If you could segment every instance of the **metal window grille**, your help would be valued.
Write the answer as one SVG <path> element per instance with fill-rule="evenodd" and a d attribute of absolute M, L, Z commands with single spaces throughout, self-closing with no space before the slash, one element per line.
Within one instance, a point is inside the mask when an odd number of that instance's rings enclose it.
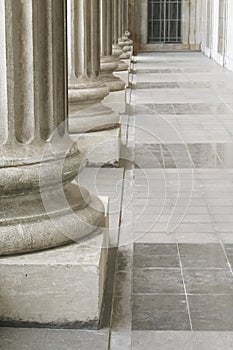
<path fill-rule="evenodd" d="M 182 0 L 148 0 L 148 43 L 182 43 L 181 25 L 182 27 Z"/>

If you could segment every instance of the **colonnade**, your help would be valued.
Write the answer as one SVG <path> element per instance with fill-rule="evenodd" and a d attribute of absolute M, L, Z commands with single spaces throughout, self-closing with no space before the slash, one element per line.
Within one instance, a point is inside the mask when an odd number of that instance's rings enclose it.
<path fill-rule="evenodd" d="M 80 150 L 78 141 L 74 142 L 70 136 L 89 133 L 93 134 L 120 128 L 120 115 L 102 101 L 107 95 L 125 89 L 125 83 L 113 72 L 128 70 L 128 65 L 120 59 L 128 58 L 132 43 L 128 38 L 126 12 L 128 0 L 66 0 L 0 0 L 0 7 L 0 143 L 0 256 L 11 257 L 41 251 L 77 242 L 91 235 L 105 225 L 104 209 L 101 200 L 73 181 L 78 175 L 84 156 Z M 1 319 L 7 319 L 9 315 L 1 315 Z M 25 317 L 18 312 L 22 321 Z"/>

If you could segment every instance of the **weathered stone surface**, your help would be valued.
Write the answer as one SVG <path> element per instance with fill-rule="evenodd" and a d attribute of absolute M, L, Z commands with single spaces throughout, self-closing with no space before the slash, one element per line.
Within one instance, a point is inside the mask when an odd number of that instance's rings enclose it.
<path fill-rule="evenodd" d="M 125 82 L 127 88 L 129 85 L 129 70 L 125 71 L 116 71 L 115 70 L 114 75 L 120 78 Z"/>
<path fill-rule="evenodd" d="M 69 127 L 70 134 L 78 136 L 82 141 L 82 147 L 85 151 L 90 149 L 90 144 L 93 137 L 97 140 L 106 134 L 84 136 L 83 133 L 97 133 L 110 129 L 118 131 L 119 128 L 120 116 L 109 107 L 101 103 L 108 94 L 111 84 L 113 89 L 119 90 L 119 83 L 121 91 L 124 84 L 119 78 L 112 76 L 112 61 L 116 67 L 114 60 L 111 59 L 111 51 L 105 52 L 105 45 L 102 41 L 102 56 L 106 56 L 107 62 L 110 57 L 110 63 L 105 65 L 107 77 L 110 81 L 108 87 L 100 78 L 100 35 L 99 31 L 100 23 L 100 8 L 104 11 L 106 3 L 102 2 L 102 8 L 99 0 L 94 1 L 90 0 L 85 1 L 81 0 L 76 1 L 69 0 L 68 5 L 68 24 L 69 70 L 69 116 L 70 120 Z M 119 146 L 115 151 L 119 153 Z M 111 37 L 106 37 L 107 42 Z"/>
<path fill-rule="evenodd" d="M 105 105 L 110 107 L 116 111 L 120 114 L 125 114 L 126 112 L 126 90 L 124 91 L 118 91 L 112 92 L 104 99 L 104 103 Z"/>
<path fill-rule="evenodd" d="M 112 7 L 113 15 L 113 48 L 112 46 L 113 52 L 113 57 L 117 57 L 115 58 L 119 59 L 119 64 L 117 70 L 122 71 L 127 70 L 128 68 L 128 66 L 118 58 L 123 54 L 123 51 L 119 43 L 119 0 L 112 0 L 113 2 L 113 9 Z"/>
<path fill-rule="evenodd" d="M 119 78 L 118 78 L 112 74 L 117 69 L 119 64 L 119 60 L 112 56 L 112 43 L 113 35 L 112 12 L 112 0 L 100 0 L 100 18 L 101 24 L 100 39 L 101 45 L 100 49 L 101 59 L 101 78 L 107 85 L 110 89 L 110 91 L 114 91 L 123 90 L 125 86 L 124 82 Z"/>
<path fill-rule="evenodd" d="M 120 126 L 112 129 L 95 132 L 86 133 L 79 136 L 78 137 L 74 136 L 74 140 L 78 143 L 80 149 L 83 153 L 87 161 L 87 166 L 97 166 L 110 165 L 117 166 L 119 165 L 120 153 L 121 142 L 120 137 Z"/>
<path fill-rule="evenodd" d="M 65 44 L 64 4 L 63 0 L 41 2 L 35 1 L 14 1 L 2 0 L 0 6 L 0 40 L 1 44 L 0 59 L 0 80 L 1 92 L 0 107 L 1 111 L 0 150 L 1 155 L 0 166 L 0 206 L 1 210 L 0 225 L 0 255 L 9 255 L 45 249 L 66 244 L 85 237 L 96 231 L 96 227 L 103 225 L 104 220 L 102 203 L 96 198 L 83 189 L 82 194 L 76 183 L 71 183 L 78 173 L 82 160 L 82 156 L 76 144 L 72 142 L 68 135 L 67 128 L 67 107 Z"/>
<path fill-rule="evenodd" d="M 128 8 L 128 3 L 124 0 L 118 0 L 118 27 L 118 43 L 122 50 L 123 51 L 120 57 L 120 59 L 129 59 L 131 55 L 130 50 L 131 52 L 131 46 L 133 42 L 125 34 L 129 35 L 128 28 L 126 27 L 127 25 L 127 16 L 126 5 Z"/>
<path fill-rule="evenodd" d="M 102 306 L 108 250 L 108 239 L 109 241 L 108 228 L 99 230 L 97 237 L 85 242 L 84 244 L 72 244 L 67 246 L 35 253 L 2 258 L 0 262 L 0 270 L 1 286 L 0 297 L 1 301 L 0 306 L 0 324 L 5 325 L 16 324 L 49 326 L 84 327 L 97 328 Z M 106 224 L 108 224 L 108 217 L 106 216 Z M 107 198 L 104 196 L 105 204 Z"/>

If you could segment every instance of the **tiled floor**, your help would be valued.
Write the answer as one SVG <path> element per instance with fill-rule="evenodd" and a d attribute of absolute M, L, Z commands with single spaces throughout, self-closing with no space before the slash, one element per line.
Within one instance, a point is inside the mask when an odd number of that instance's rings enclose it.
<path fill-rule="evenodd" d="M 133 297 L 133 307 L 132 328 L 135 330 L 158 330 L 162 331 L 166 330 L 223 331 L 233 331 L 233 316 L 231 311 L 233 306 L 233 279 L 231 254 L 229 261 L 228 252 L 233 252 L 233 245 L 207 244 L 134 244 Z"/>
<path fill-rule="evenodd" d="M 152 53 L 139 55 L 134 70 L 134 88 L 131 107 L 132 123 L 134 127 L 134 169 L 130 174 L 133 184 L 131 205 L 123 210 L 122 218 L 132 219 L 129 225 L 123 225 L 121 229 L 118 268 L 116 276 L 115 300 L 111 336 L 111 349 L 138 350 L 148 349 L 171 350 L 208 349 L 229 350 L 233 348 L 233 272 L 233 161 L 233 73 L 226 70 L 199 53 Z"/>
<path fill-rule="evenodd" d="M 233 350 L 233 158 L 233 74 L 198 52 L 192 53 L 180 52 L 176 53 L 150 53 L 138 55 L 134 69 L 132 98 L 128 123 L 124 130 L 128 138 L 124 145 L 125 158 L 129 161 L 125 172 L 121 169 L 98 169 L 99 188 L 92 188 L 96 180 L 85 181 L 96 176 L 96 169 L 88 169 L 79 180 L 99 194 L 111 196 L 112 224 L 113 229 L 111 237 L 112 246 L 118 241 L 119 246 L 115 277 L 115 284 L 111 328 L 96 332 L 40 330 L 18 330 L 6 329 L 0 331 L 0 349 L 6 350 L 75 349 L 127 350 Z M 121 219 L 120 236 L 115 224 Z"/>

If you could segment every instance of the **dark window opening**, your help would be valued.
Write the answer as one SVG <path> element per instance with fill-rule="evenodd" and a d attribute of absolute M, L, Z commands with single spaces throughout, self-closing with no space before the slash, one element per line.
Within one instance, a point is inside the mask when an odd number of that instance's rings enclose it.
<path fill-rule="evenodd" d="M 148 0 L 148 43 L 181 43 L 182 41 L 181 33 L 182 17 L 182 0 Z"/>

